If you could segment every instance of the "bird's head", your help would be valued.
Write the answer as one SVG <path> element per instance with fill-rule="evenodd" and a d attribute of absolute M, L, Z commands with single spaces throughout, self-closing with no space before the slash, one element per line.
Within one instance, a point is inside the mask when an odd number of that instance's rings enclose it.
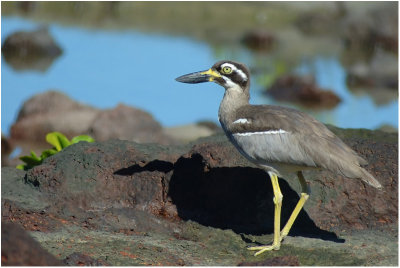
<path fill-rule="evenodd" d="M 225 60 L 224 61 L 220 61 L 214 64 L 209 70 L 192 73 L 178 77 L 176 80 L 177 81 L 185 83 L 195 83 L 210 82 L 214 82 L 222 86 L 226 89 L 240 89 L 244 92 L 248 91 L 250 81 L 249 72 L 248 68 L 243 64 L 237 62 Z"/>

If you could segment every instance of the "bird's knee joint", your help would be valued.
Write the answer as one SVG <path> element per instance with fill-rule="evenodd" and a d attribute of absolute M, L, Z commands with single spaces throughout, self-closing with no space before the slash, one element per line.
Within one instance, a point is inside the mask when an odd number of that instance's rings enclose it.
<path fill-rule="evenodd" d="M 273 200 L 274 204 L 281 204 L 283 199 L 283 195 L 282 194 L 278 194 L 274 196 Z"/>
<path fill-rule="evenodd" d="M 309 196 L 309 194 L 307 193 L 301 193 L 301 196 L 305 201 L 308 200 Z"/>

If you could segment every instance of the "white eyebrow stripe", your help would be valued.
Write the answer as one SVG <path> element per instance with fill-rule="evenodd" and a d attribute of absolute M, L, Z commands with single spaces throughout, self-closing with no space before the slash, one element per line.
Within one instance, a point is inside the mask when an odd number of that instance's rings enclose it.
<path fill-rule="evenodd" d="M 290 133 L 284 130 L 280 129 L 278 130 L 274 130 L 259 132 L 253 132 L 237 133 L 232 134 L 235 135 L 240 136 L 244 136 L 261 135 L 268 135 L 281 134 Z"/>
<path fill-rule="evenodd" d="M 224 67 L 229 67 L 233 69 L 231 70 L 236 70 L 237 69 L 235 65 L 228 63 L 224 63 L 220 66 L 223 68 Z"/>
<path fill-rule="evenodd" d="M 225 67 L 229 67 L 234 71 L 235 71 L 241 76 L 243 80 L 247 81 L 248 79 L 247 75 L 241 70 L 236 67 L 235 65 L 229 63 L 225 63 L 221 65 L 221 68 Z"/>
<path fill-rule="evenodd" d="M 232 123 L 235 124 L 247 124 L 252 122 L 250 120 L 243 118 L 241 118 L 236 120 Z"/>

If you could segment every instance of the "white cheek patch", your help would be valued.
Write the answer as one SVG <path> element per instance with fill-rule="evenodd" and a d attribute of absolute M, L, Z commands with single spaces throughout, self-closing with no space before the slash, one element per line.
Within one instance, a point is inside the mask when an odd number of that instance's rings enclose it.
<path fill-rule="evenodd" d="M 235 137 L 235 135 L 240 136 L 244 136 L 261 135 L 272 135 L 281 134 L 290 133 L 284 130 L 280 129 L 278 130 L 274 130 L 259 132 L 253 132 L 237 133 L 233 134 Z"/>
<path fill-rule="evenodd" d="M 237 120 L 232 123 L 234 124 L 248 124 L 252 122 L 250 120 L 241 118 L 242 119 L 237 119 Z"/>
<path fill-rule="evenodd" d="M 229 88 L 233 88 L 237 87 L 237 83 L 236 85 L 233 81 L 232 83 L 232 80 L 224 76 L 221 77 L 225 80 L 225 85 Z"/>
<path fill-rule="evenodd" d="M 241 70 L 236 67 L 235 65 L 229 63 L 225 63 L 220 66 L 222 67 L 220 68 L 229 67 L 234 71 L 239 74 L 244 81 L 247 81 L 248 79 L 247 75 Z"/>

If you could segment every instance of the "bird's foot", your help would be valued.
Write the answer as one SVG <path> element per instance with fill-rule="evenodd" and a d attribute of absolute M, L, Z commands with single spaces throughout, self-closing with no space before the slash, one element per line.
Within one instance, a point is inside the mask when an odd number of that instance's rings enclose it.
<path fill-rule="evenodd" d="M 258 251 L 253 255 L 256 256 L 263 253 L 263 252 L 268 251 L 275 250 L 279 250 L 280 248 L 280 243 L 274 243 L 271 245 L 258 246 L 250 247 L 246 248 L 249 250 L 254 250 Z"/>

